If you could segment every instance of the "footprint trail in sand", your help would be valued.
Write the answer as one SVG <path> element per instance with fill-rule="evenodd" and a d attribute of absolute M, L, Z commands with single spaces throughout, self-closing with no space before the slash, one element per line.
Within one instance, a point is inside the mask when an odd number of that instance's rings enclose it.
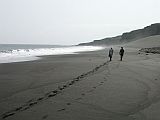
<path fill-rule="evenodd" d="M 62 92 L 65 89 L 71 86 L 77 82 L 83 79 L 84 78 L 94 74 L 101 68 L 107 65 L 108 65 L 109 61 L 108 61 L 106 62 L 105 62 L 102 64 L 96 67 L 90 71 L 87 72 L 78 76 L 79 77 L 74 78 L 70 81 L 68 81 L 64 84 L 60 86 L 58 86 L 58 88 L 49 92 L 45 94 L 44 95 L 44 96 L 37 98 L 32 99 L 28 101 L 21 106 L 9 111 L 4 113 L 4 114 L 1 115 L 1 118 L 4 119 L 14 115 L 18 113 L 26 110 L 29 109 L 35 105 L 45 100 L 55 96 Z M 66 109 L 61 109 L 57 111 L 62 111 Z M 103 83 L 102 81 L 99 85 L 103 84 Z M 82 94 L 83 97 L 86 94 Z M 98 86 L 92 88 L 94 88 L 94 89 Z M 83 99 L 81 98 L 79 98 L 79 99 Z M 78 97 L 77 99 L 78 101 Z"/>

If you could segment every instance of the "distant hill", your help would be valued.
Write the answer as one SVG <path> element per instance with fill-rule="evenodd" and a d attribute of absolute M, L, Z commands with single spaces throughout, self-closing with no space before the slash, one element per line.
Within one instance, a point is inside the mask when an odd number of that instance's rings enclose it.
<path fill-rule="evenodd" d="M 96 45 L 94 46 L 101 45 L 113 45 L 125 43 L 137 40 L 143 38 L 156 35 L 160 35 L 160 23 L 154 23 L 156 24 L 152 24 L 149 26 L 145 27 L 142 29 L 134 30 L 130 32 L 124 33 L 122 35 L 114 37 L 106 38 L 99 40 L 94 40 L 93 42 L 85 43 L 81 43 L 78 45 Z"/>

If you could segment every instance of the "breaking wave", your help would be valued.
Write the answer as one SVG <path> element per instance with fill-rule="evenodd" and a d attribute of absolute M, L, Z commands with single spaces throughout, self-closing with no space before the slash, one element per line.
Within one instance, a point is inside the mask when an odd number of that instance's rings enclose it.
<path fill-rule="evenodd" d="M 77 52 L 94 51 L 103 49 L 103 47 L 91 46 L 71 46 L 73 47 L 68 47 L 52 48 L 44 48 L 28 49 L 20 49 L 6 50 L 0 51 L 0 63 L 8 63 L 15 62 L 28 61 L 40 59 L 41 58 L 37 56 L 53 55 L 57 55 L 70 54 L 77 54 Z"/>

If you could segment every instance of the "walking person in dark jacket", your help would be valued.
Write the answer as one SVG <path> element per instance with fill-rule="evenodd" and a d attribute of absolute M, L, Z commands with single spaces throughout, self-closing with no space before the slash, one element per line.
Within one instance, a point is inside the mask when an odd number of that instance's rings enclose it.
<path fill-rule="evenodd" d="M 124 54 L 124 50 L 122 46 L 119 53 L 120 55 L 120 60 L 121 62 Z"/>
<path fill-rule="evenodd" d="M 113 49 L 111 48 L 109 51 L 109 56 L 111 62 L 113 54 Z"/>

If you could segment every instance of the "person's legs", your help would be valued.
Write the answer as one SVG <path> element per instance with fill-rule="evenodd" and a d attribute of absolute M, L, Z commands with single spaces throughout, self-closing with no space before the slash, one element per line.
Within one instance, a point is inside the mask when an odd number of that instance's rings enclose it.
<path fill-rule="evenodd" d="M 121 59 L 120 60 L 122 61 L 123 54 L 122 56 L 121 54 Z"/>
<path fill-rule="evenodd" d="M 112 57 L 113 56 L 109 55 L 109 59 L 111 62 Z"/>

